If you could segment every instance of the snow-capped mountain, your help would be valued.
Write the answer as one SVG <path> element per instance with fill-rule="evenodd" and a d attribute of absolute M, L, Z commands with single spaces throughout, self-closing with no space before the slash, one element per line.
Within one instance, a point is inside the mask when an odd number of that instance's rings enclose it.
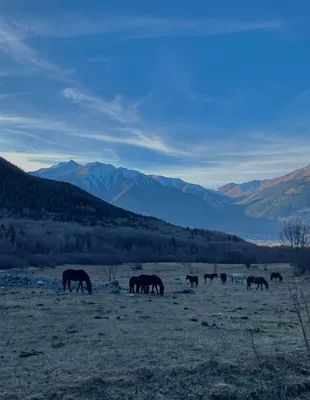
<path fill-rule="evenodd" d="M 177 178 L 169 178 L 161 176 L 147 175 L 137 171 L 98 162 L 81 165 L 72 161 L 61 163 L 50 168 L 45 168 L 29 173 L 39 177 L 68 182 L 73 184 L 104 200 L 122 208 L 135 212 L 160 218 L 172 223 L 184 226 L 213 229 L 246 236 L 250 234 L 258 234 L 264 231 L 273 232 L 275 228 L 274 224 L 269 221 L 261 219 L 254 221 L 245 215 L 243 206 L 234 204 L 234 199 L 216 191 L 207 189 L 199 185 L 189 183 Z"/>
<path fill-rule="evenodd" d="M 99 197 L 112 202 L 115 197 L 118 198 L 123 194 L 125 189 L 133 185 L 143 188 L 156 188 L 159 184 L 166 187 L 172 187 L 182 192 L 192 194 L 201 198 L 214 206 L 221 207 L 221 203 L 232 202 L 231 198 L 217 191 L 205 188 L 199 185 L 186 182 L 178 178 L 172 178 L 155 175 L 147 175 L 137 171 L 98 162 L 90 163 L 82 165 L 71 160 L 68 162 L 63 162 L 49 168 L 45 168 L 29 173 L 32 175 L 36 175 L 43 178 L 69 182 L 78 186 Z"/>

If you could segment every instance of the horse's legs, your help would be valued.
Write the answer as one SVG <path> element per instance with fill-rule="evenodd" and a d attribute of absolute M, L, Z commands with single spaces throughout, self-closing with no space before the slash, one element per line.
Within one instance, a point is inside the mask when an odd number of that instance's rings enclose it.
<path fill-rule="evenodd" d="M 156 284 L 155 286 L 157 294 L 159 294 L 158 287 Z"/>
<path fill-rule="evenodd" d="M 81 281 L 79 281 L 79 283 L 77 287 L 77 292 L 78 292 L 81 285 Z"/>
<path fill-rule="evenodd" d="M 69 280 L 68 283 L 68 287 L 70 291 L 71 292 L 72 292 L 71 285 L 71 280 Z"/>
<path fill-rule="evenodd" d="M 64 292 L 66 289 L 66 285 L 67 281 L 65 279 L 63 282 L 63 288 Z"/>
<path fill-rule="evenodd" d="M 81 282 L 81 289 L 84 294 L 83 281 L 81 281 Z"/>

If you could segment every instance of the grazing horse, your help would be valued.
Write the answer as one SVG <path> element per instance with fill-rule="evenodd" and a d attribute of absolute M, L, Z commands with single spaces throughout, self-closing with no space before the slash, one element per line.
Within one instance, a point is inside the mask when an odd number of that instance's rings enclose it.
<path fill-rule="evenodd" d="M 276 281 L 279 280 L 282 282 L 283 279 L 280 273 L 276 272 L 272 272 L 270 276 L 270 281 L 271 281 L 275 278 Z"/>
<path fill-rule="evenodd" d="M 198 284 L 198 276 L 187 275 L 186 278 L 186 280 L 189 280 L 191 285 L 192 288 L 195 282 L 197 288 Z"/>
<path fill-rule="evenodd" d="M 79 281 L 78 288 L 77 286 L 77 291 L 78 293 L 80 286 L 84 294 L 83 286 L 83 283 L 85 280 L 87 288 L 89 294 L 93 293 L 92 292 L 92 284 L 90 280 L 89 276 L 83 269 L 77 270 L 72 269 L 68 269 L 63 272 L 62 276 L 64 292 L 66 289 L 66 284 L 68 284 L 68 289 L 69 287 L 70 292 L 72 292 L 71 287 L 71 281 Z"/>
<path fill-rule="evenodd" d="M 242 284 L 244 280 L 247 279 L 248 275 L 246 274 L 232 273 L 234 274 L 230 274 L 232 283 L 235 281 L 235 283 L 239 281 L 241 281 Z"/>
<path fill-rule="evenodd" d="M 219 274 L 215 273 L 210 274 L 206 273 L 205 275 L 204 273 L 204 279 L 206 284 L 207 278 L 211 279 L 210 280 L 210 283 L 212 283 L 213 279 L 219 276 L 217 275 Z"/>
<path fill-rule="evenodd" d="M 226 284 L 227 278 L 227 274 L 225 273 L 220 273 L 220 278 L 222 283 L 225 284 Z"/>
<path fill-rule="evenodd" d="M 130 276 L 129 283 L 129 292 L 131 293 L 135 293 L 134 286 L 136 286 L 136 290 L 137 290 L 138 284 L 138 277 L 134 276 L 132 276 L 131 278 Z"/>
<path fill-rule="evenodd" d="M 257 285 L 256 289 L 258 289 L 259 285 L 261 288 L 262 291 L 263 289 L 262 285 L 264 284 L 267 291 L 269 286 L 266 280 L 262 277 L 249 276 L 247 279 L 247 290 L 252 290 L 251 285 L 252 283 Z"/>
<path fill-rule="evenodd" d="M 136 292 L 139 293 L 139 288 L 141 288 L 141 293 L 145 293 L 145 294 L 149 293 L 149 286 L 152 286 L 152 294 L 154 291 L 154 287 L 156 290 L 157 294 L 163 295 L 164 293 L 164 286 L 162 280 L 156 275 L 148 275 L 144 274 L 137 277 L 137 287 Z M 159 290 L 158 292 L 158 288 L 159 286 Z"/>

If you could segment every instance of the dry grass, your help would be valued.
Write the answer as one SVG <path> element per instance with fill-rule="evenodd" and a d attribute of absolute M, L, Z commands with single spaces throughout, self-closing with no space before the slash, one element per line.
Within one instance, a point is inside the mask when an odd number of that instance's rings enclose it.
<path fill-rule="evenodd" d="M 285 265 L 268 266 L 268 273 L 261 264 L 252 273 L 269 278 L 271 270 L 281 269 L 284 279 L 283 283 L 271 283 L 269 291 L 254 290 L 246 291 L 246 284 L 221 284 L 219 279 L 204 285 L 202 278 L 194 294 L 174 294 L 190 287 L 185 280 L 188 269 L 180 264 L 143 264 L 143 273 L 155 272 L 162 277 L 166 288 L 164 297 L 153 295 L 127 295 L 128 277 L 141 272 L 133 272 L 130 265 L 119 268 L 117 278 L 125 289 L 119 294 L 96 292 L 92 296 L 74 293 L 14 287 L 0 289 L 1 341 L 1 351 L 0 400 L 44 400 L 141 399 L 170 400 L 196 399 L 231 400 L 236 399 L 278 400 L 300 398 L 310 389 L 309 366 L 305 357 L 303 336 L 288 293 L 288 283 L 295 282 L 303 291 L 306 299 L 310 293 L 309 284 L 292 276 L 290 267 Z M 107 281 L 105 272 L 99 267 L 85 267 L 95 284 Z M 33 269 L 24 272 L 40 276 L 61 277 L 63 268 L 45 270 Z M 245 266 L 218 265 L 218 272 L 249 272 Z M 191 268 L 201 277 L 204 272 L 213 271 L 213 265 L 194 264 Z M 305 317 L 305 326 L 309 331 L 309 323 Z M 253 343 L 258 354 L 253 353 Z"/>

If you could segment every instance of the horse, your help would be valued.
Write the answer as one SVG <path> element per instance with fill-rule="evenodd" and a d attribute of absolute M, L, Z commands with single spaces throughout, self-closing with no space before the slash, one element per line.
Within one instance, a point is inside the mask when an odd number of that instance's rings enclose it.
<path fill-rule="evenodd" d="M 194 282 L 195 283 L 197 288 L 198 283 L 198 276 L 187 275 L 186 278 L 186 280 L 189 280 L 192 288 L 193 286 Z"/>
<path fill-rule="evenodd" d="M 269 286 L 266 280 L 262 277 L 249 276 L 247 279 L 247 290 L 252 290 L 251 285 L 252 283 L 257 284 L 256 291 L 260 285 L 261 289 L 262 291 L 263 289 L 262 285 L 264 284 L 267 291 Z"/>
<path fill-rule="evenodd" d="M 92 292 L 92 284 L 90 280 L 89 276 L 83 269 L 77 270 L 72 269 L 68 269 L 63 272 L 62 276 L 64 292 L 66 289 L 66 285 L 68 282 L 68 287 L 70 291 L 71 292 L 72 292 L 71 287 L 71 281 L 79 281 L 78 288 L 77 286 L 77 291 L 78 293 L 80 286 L 84 294 L 83 283 L 85 280 L 87 288 L 89 294 L 93 293 Z"/>
<path fill-rule="evenodd" d="M 145 293 L 145 294 L 149 293 L 149 286 L 152 286 L 152 294 L 154 291 L 154 287 L 156 290 L 157 294 L 163 295 L 164 293 L 164 286 L 162 281 L 161 278 L 156 275 L 148 275 L 144 274 L 137 277 L 137 287 L 136 292 L 139 293 L 139 288 L 141 288 L 141 293 Z M 159 286 L 159 290 L 158 292 L 158 288 Z"/>
<path fill-rule="evenodd" d="M 235 282 L 240 281 L 241 281 L 242 284 L 244 280 L 247 279 L 248 275 L 247 274 L 233 273 L 234 274 L 230 274 L 232 283 L 235 281 Z"/>
<path fill-rule="evenodd" d="M 206 284 L 207 278 L 211 279 L 210 280 L 210 283 L 212 283 L 213 279 L 216 277 L 218 277 L 218 274 L 217 273 L 213 273 L 211 274 L 208 273 L 204 274 L 204 279 Z"/>
<path fill-rule="evenodd" d="M 131 278 L 130 276 L 129 283 L 129 292 L 131 293 L 135 293 L 134 286 L 136 286 L 136 290 L 137 290 L 138 282 L 138 277 L 136 276 L 132 276 Z"/>
<path fill-rule="evenodd" d="M 220 278 L 222 283 L 225 284 L 226 284 L 227 278 L 227 274 L 225 273 L 220 273 Z"/>
<path fill-rule="evenodd" d="M 275 278 L 276 281 L 279 280 L 282 282 L 283 279 L 280 273 L 276 272 L 272 272 L 270 276 L 270 281 L 271 281 Z"/>

